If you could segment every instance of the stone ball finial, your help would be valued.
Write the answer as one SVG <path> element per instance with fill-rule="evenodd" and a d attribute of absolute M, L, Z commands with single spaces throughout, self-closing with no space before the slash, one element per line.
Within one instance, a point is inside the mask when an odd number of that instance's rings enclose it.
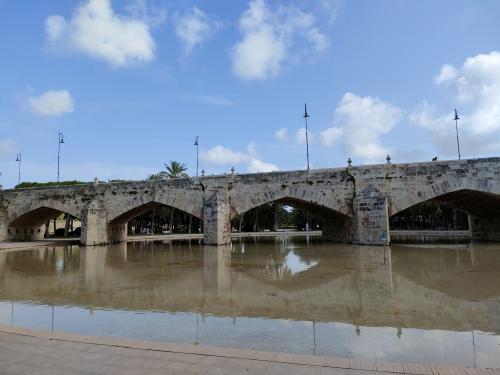
<path fill-rule="evenodd" d="M 388 154 L 386 158 L 387 164 L 391 164 L 391 159 L 390 154 L 389 156 Z"/>
<path fill-rule="evenodd" d="M 347 161 L 348 163 L 349 168 L 352 164 L 352 161 L 350 157 L 349 157 Z"/>

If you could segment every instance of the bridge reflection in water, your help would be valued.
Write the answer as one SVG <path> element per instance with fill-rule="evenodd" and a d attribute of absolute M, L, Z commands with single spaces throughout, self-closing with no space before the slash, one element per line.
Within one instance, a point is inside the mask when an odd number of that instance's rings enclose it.
<path fill-rule="evenodd" d="M 472 366 L 500 366 L 500 253 L 498 245 L 477 244 L 427 247 L 419 246 L 364 247 L 327 244 L 318 239 L 309 241 L 278 237 L 274 240 L 243 241 L 224 247 L 205 247 L 195 242 L 133 243 L 94 248 L 58 247 L 0 253 L 0 323 L 80 333 L 279 351 L 399 361 L 457 364 Z"/>

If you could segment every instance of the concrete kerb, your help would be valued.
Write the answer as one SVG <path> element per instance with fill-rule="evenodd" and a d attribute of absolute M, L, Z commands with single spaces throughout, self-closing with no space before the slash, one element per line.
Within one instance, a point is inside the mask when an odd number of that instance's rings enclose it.
<path fill-rule="evenodd" d="M 110 337 L 104 337 L 86 336 L 68 333 L 43 331 L 0 324 L 0 332 L 6 334 L 44 339 L 54 341 L 67 342 L 90 345 L 149 351 L 163 352 L 173 354 L 224 358 L 225 359 L 236 359 L 289 364 L 330 368 L 371 371 L 378 371 L 390 373 L 402 373 L 412 375 L 447 375 L 451 373 L 458 375 L 467 375 L 500 374 L 500 369 L 474 368 L 451 366 L 439 366 L 423 364 L 396 363 L 375 361 L 305 355 L 226 348 L 158 342 L 125 339 Z"/>

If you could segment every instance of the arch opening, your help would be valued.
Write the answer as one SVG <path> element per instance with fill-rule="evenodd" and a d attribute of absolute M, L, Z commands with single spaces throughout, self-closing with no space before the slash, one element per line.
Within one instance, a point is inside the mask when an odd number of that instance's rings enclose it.
<path fill-rule="evenodd" d="M 54 208 L 42 206 L 25 213 L 15 218 L 8 224 L 7 233 L 8 240 L 21 241 L 40 240 L 46 238 L 80 238 L 81 234 L 81 219 L 67 212 L 59 210 Z"/>
<path fill-rule="evenodd" d="M 437 196 L 410 206 L 391 215 L 389 221 L 390 231 L 435 231 L 448 232 L 467 231 L 471 234 L 463 239 L 490 239 L 491 235 L 497 238 L 493 240 L 500 240 L 500 195 L 467 189 L 463 189 Z"/>
<path fill-rule="evenodd" d="M 125 225 L 127 236 L 154 235 L 164 235 L 180 233 L 192 234 L 193 233 L 201 233 L 202 229 L 202 223 L 201 219 L 181 209 L 164 204 L 152 201 L 132 209 L 124 213 L 113 219 L 110 223 L 111 227 Z"/>
<path fill-rule="evenodd" d="M 320 231 L 324 238 L 342 242 L 349 241 L 352 235 L 351 231 L 352 225 L 352 218 L 342 213 L 315 203 L 309 202 L 294 198 L 286 197 L 265 203 L 241 213 L 233 213 L 231 223 L 231 232 L 278 232 L 295 231 L 299 232 L 314 231 Z"/>

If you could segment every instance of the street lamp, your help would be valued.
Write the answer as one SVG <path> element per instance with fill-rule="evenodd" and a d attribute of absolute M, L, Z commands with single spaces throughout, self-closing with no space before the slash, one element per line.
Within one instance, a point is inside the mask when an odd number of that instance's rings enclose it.
<path fill-rule="evenodd" d="M 197 135 L 195 138 L 194 146 L 196 146 L 196 177 L 198 177 L 199 159 L 199 138 Z"/>
<path fill-rule="evenodd" d="M 307 179 L 308 179 L 310 167 L 309 156 L 308 134 L 308 120 L 306 120 L 310 117 L 307 112 L 307 104 L 305 104 L 305 109 L 303 117 L 305 121 L 305 126 L 306 134 L 305 132 L 306 138 L 306 147 L 307 167 Z M 305 230 L 309 232 L 309 218 L 308 211 L 306 208 L 306 226 Z"/>
<path fill-rule="evenodd" d="M 307 112 L 307 104 L 305 104 L 305 111 L 303 117 L 305 121 L 306 137 L 306 148 L 307 166 L 307 171 L 309 171 L 310 167 L 309 158 L 309 154 L 308 135 L 308 123 L 307 119 L 310 117 Z"/>
<path fill-rule="evenodd" d="M 457 110 L 455 108 L 455 115 L 454 119 L 456 124 L 456 129 L 457 143 L 458 153 L 459 161 L 461 158 L 460 148 L 459 141 L 458 125 L 458 121 L 460 118 L 458 116 Z"/>
<path fill-rule="evenodd" d="M 59 132 L 58 141 L 58 151 L 57 172 L 57 181 L 58 185 L 60 181 L 60 154 L 61 144 L 65 143 L 64 140 L 64 134 L 61 132 Z"/>
<path fill-rule="evenodd" d="M 21 171 L 22 155 L 23 154 L 19 153 L 16 158 L 16 162 L 18 162 L 18 184 L 22 183 L 21 182 Z"/>

